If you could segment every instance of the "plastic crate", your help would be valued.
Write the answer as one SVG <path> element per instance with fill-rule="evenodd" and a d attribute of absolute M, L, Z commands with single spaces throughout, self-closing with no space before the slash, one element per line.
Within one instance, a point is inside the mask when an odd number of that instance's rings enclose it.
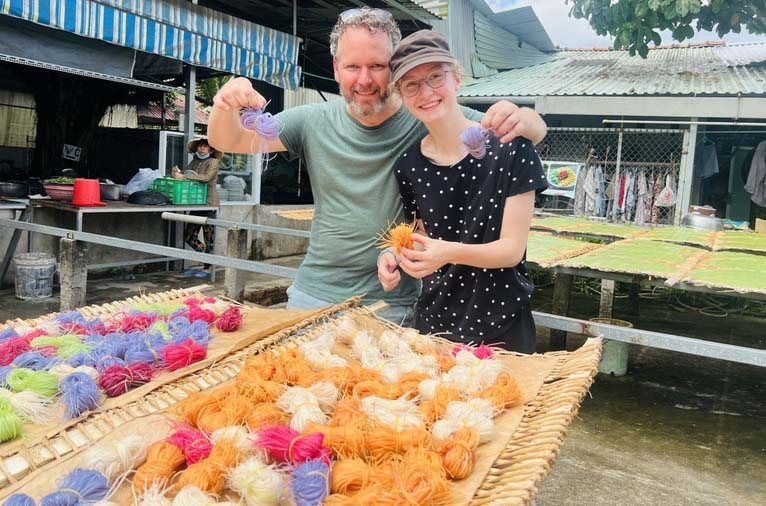
<path fill-rule="evenodd" d="M 207 198 L 208 184 L 199 182 L 187 180 L 181 180 L 166 177 L 155 179 L 150 188 L 161 193 L 170 199 L 173 205 L 203 204 L 207 204 Z"/>

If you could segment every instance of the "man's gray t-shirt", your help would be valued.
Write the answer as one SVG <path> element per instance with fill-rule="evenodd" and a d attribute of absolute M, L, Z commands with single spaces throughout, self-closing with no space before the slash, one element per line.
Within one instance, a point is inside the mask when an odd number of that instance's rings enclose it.
<path fill-rule="evenodd" d="M 299 106 L 275 115 L 283 130 L 279 137 L 291 156 L 298 156 L 304 160 L 310 177 L 315 207 L 308 252 L 295 281 L 296 288 L 314 297 L 333 303 L 340 302 L 354 295 L 365 294 L 365 303 L 382 299 L 393 305 L 413 304 L 417 298 L 420 283 L 403 273 L 401 281 L 392 292 L 384 292 L 377 277 L 376 262 L 379 250 L 375 246 L 377 236 L 392 224 L 405 222 L 397 181 L 392 172 L 393 163 L 411 143 L 427 134 L 425 127 L 402 106 L 392 117 L 376 127 L 363 126 L 347 112 L 344 99 L 329 102 Z M 470 112 L 472 119 L 480 119 L 480 113 L 463 109 Z"/>

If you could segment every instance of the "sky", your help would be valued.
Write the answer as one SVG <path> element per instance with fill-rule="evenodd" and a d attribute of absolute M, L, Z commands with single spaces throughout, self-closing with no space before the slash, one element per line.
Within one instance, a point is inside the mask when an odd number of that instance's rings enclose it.
<path fill-rule="evenodd" d="M 570 18 L 568 14 L 571 5 L 565 4 L 565 0 L 538 0 L 534 1 L 516 0 L 484 0 L 496 13 L 513 8 L 531 5 L 555 45 L 572 48 L 577 47 L 612 46 L 612 37 L 597 36 L 586 20 Z M 740 34 L 729 34 L 723 38 L 728 42 L 753 42 L 766 40 L 766 36 L 742 33 Z M 691 41 L 719 40 L 717 34 L 710 32 L 698 32 Z M 675 42 L 668 31 L 661 33 L 663 44 L 670 44 Z"/>

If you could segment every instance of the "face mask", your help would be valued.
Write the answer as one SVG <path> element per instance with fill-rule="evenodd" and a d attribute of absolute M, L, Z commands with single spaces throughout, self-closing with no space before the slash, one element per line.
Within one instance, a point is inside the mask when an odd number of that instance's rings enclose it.
<path fill-rule="evenodd" d="M 196 154 L 195 152 L 196 157 L 202 160 L 208 159 L 210 157 L 210 153 L 203 155 L 197 152 Z"/>

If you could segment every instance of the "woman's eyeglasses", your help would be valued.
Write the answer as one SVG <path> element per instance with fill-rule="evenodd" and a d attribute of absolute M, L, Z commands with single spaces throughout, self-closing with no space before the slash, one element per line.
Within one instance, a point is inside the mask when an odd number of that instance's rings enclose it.
<path fill-rule="evenodd" d="M 347 23 L 356 17 L 367 15 L 382 23 L 387 23 L 393 21 L 393 15 L 389 12 L 385 10 L 376 8 L 352 8 L 344 11 L 340 13 L 339 18 L 342 23 Z"/>
<path fill-rule="evenodd" d="M 406 97 L 412 97 L 418 94 L 422 83 L 427 84 L 432 89 L 438 89 L 445 85 L 447 74 L 450 70 L 435 70 L 427 75 L 425 78 L 417 80 L 401 80 L 399 86 L 399 90 L 402 95 Z"/>

